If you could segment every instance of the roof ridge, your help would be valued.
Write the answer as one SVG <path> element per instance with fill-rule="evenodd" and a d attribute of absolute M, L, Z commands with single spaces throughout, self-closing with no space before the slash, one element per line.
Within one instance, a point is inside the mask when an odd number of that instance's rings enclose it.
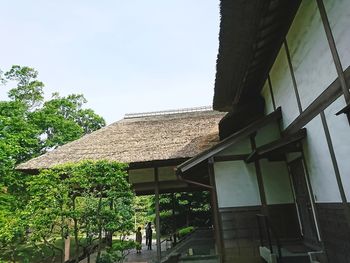
<path fill-rule="evenodd" d="M 144 112 L 138 113 L 128 113 L 124 115 L 124 119 L 129 119 L 146 117 L 155 116 L 167 115 L 176 114 L 187 113 L 198 112 L 209 111 L 213 111 L 213 110 L 212 106 L 199 106 L 201 107 L 183 108 L 179 109 L 175 109 L 159 111 Z"/>

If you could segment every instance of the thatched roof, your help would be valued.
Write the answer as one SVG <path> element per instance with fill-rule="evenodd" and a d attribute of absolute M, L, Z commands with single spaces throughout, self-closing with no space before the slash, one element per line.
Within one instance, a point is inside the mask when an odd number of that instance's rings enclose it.
<path fill-rule="evenodd" d="M 231 111 L 233 106 L 236 108 L 239 102 L 246 101 L 254 103 L 252 99 L 254 95 L 258 94 L 266 79 L 269 71 L 275 59 L 300 3 L 300 0 L 231 0 L 221 0 L 220 9 L 221 16 L 219 42 L 219 51 L 217 59 L 217 66 L 213 104 L 214 109 L 222 111 Z"/>
<path fill-rule="evenodd" d="M 129 163 L 138 163 L 159 160 L 165 160 L 192 157 L 209 148 L 218 142 L 218 123 L 224 114 L 211 110 L 205 109 L 198 111 L 199 110 L 172 112 L 162 112 L 142 114 L 134 114 L 128 115 L 123 119 L 79 139 L 75 141 L 71 142 L 43 155 L 28 161 L 17 166 L 17 170 L 37 170 L 46 168 L 50 168 L 56 165 L 71 162 L 78 162 L 84 160 L 108 160 Z"/>

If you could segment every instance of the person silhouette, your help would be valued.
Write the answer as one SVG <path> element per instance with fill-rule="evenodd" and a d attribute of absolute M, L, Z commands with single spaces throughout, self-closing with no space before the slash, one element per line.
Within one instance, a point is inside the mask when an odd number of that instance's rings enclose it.
<path fill-rule="evenodd" d="M 136 236 L 135 240 L 137 244 L 136 245 L 137 254 L 141 253 L 142 245 L 142 240 L 141 227 L 138 227 L 137 231 L 136 232 Z"/>
<path fill-rule="evenodd" d="M 152 226 L 151 222 L 148 222 L 146 229 L 146 240 L 147 248 L 148 250 L 152 250 Z"/>

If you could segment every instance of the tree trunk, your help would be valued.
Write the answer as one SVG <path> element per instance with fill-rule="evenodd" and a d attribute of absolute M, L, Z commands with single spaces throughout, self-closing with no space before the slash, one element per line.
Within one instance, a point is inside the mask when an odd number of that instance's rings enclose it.
<path fill-rule="evenodd" d="M 64 243 L 64 261 L 62 262 L 68 261 L 70 258 L 70 238 L 69 233 L 66 238 L 65 236 Z"/>
<path fill-rule="evenodd" d="M 98 240 L 99 240 L 98 245 L 98 249 L 96 261 L 100 258 L 102 246 L 102 225 L 100 213 L 102 205 L 102 193 L 99 199 L 99 203 L 97 213 L 98 217 L 99 215 L 98 222 L 99 233 Z"/>
<path fill-rule="evenodd" d="M 177 227 L 176 220 L 175 215 L 176 217 L 175 208 L 175 195 L 173 192 L 172 197 L 172 213 L 173 229 L 172 228 L 173 236 L 173 245 L 176 245 L 177 241 L 176 231 Z"/>
<path fill-rule="evenodd" d="M 74 232 L 75 250 L 75 262 L 77 263 L 79 262 L 79 258 L 80 250 L 79 245 L 78 228 L 78 219 L 74 216 L 73 220 L 74 226 Z M 74 196 L 72 201 L 73 205 L 73 211 L 77 210 L 76 209 L 76 197 Z"/>
<path fill-rule="evenodd" d="M 12 249 L 11 254 L 11 259 L 13 263 L 16 263 L 15 254 L 16 256 L 16 247 L 11 247 L 11 251 Z"/>

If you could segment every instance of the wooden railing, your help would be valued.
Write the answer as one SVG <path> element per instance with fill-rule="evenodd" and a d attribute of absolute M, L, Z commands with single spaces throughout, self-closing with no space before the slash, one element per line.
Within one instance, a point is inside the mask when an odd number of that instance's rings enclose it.
<path fill-rule="evenodd" d="M 261 214 L 256 214 L 259 232 L 260 242 L 261 247 L 268 247 L 272 255 L 273 252 L 274 254 L 274 244 L 277 248 L 277 259 L 278 263 L 283 263 L 282 248 L 280 240 L 277 234 L 270 222 L 269 218 L 265 215 Z"/>

